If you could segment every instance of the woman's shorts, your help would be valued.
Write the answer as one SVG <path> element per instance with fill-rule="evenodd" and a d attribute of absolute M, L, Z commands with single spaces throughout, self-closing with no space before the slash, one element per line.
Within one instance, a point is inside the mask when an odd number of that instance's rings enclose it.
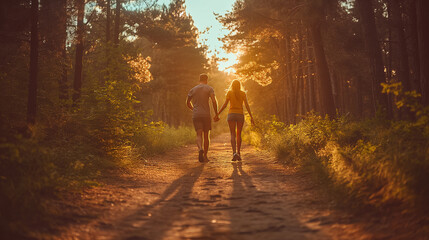
<path fill-rule="evenodd" d="M 229 113 L 227 117 L 227 121 L 233 121 L 240 122 L 244 122 L 244 116 L 243 114 L 235 113 Z"/>

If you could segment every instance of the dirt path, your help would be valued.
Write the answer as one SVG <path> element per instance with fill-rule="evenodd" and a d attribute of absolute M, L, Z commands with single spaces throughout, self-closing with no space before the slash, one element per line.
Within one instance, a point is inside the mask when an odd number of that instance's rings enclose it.
<path fill-rule="evenodd" d="M 263 151 L 259 151 L 250 146 L 244 146 L 242 162 L 233 163 L 227 135 L 221 135 L 213 140 L 210 151 L 210 162 L 203 164 L 198 163 L 196 149 L 193 145 L 174 150 L 164 155 L 149 159 L 147 163 L 136 168 L 134 172 L 104 179 L 105 186 L 85 191 L 67 206 L 62 206 L 63 209 L 73 209 L 63 215 L 63 221 L 53 234 L 42 235 L 38 237 L 53 239 L 215 239 L 374 239 L 399 237 L 381 220 L 377 219 L 375 224 L 369 224 L 368 219 L 355 217 L 335 209 L 307 175 L 289 170 Z"/>

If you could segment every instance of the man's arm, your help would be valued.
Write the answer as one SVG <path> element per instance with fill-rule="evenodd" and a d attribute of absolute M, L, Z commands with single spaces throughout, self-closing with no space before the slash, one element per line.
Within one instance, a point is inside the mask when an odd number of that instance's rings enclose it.
<path fill-rule="evenodd" d="M 215 113 L 215 117 L 219 116 L 218 115 L 218 107 L 217 100 L 213 92 L 212 94 L 211 92 L 210 97 L 212 101 L 213 108 Z"/>
<path fill-rule="evenodd" d="M 227 106 L 230 100 L 227 98 L 224 103 L 221 107 L 218 113 L 219 113 L 219 116 L 222 112 Z"/>
<path fill-rule="evenodd" d="M 187 96 L 186 103 L 187 107 L 191 110 L 195 109 L 194 108 L 191 102 L 192 98 L 193 97 Z"/>

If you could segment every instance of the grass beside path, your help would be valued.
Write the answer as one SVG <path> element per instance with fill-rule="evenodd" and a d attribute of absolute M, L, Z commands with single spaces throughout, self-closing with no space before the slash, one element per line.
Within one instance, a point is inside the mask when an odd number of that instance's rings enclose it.
<path fill-rule="evenodd" d="M 164 153 L 169 150 L 194 141 L 194 130 L 190 127 L 182 127 L 174 128 L 162 123 L 151 123 L 135 129 L 131 134 L 118 128 L 100 131 L 101 127 L 96 129 L 88 123 L 71 119 L 62 126 L 37 126 L 33 129 L 34 137 L 27 138 L 11 133 L 0 138 L 0 196 L 0 233 L 9 235 L 25 233 L 28 225 L 45 221 L 45 216 L 49 215 L 52 209 L 47 200 L 61 197 L 65 192 L 74 192 L 78 193 L 87 187 L 95 187 L 100 185 L 99 179 L 119 168 L 127 171 L 146 158 L 156 154 Z"/>
<path fill-rule="evenodd" d="M 346 117 L 331 120 L 314 115 L 308 115 L 296 125 L 286 125 L 275 120 L 259 122 L 257 126 L 246 132 L 245 139 L 253 145 L 268 149 L 272 152 L 287 165 L 309 170 L 321 181 L 327 183 L 337 194 L 337 200 L 350 200 L 347 202 L 363 206 L 371 206 L 379 209 L 394 205 L 402 205 L 404 209 L 426 210 L 429 199 L 429 138 L 429 125 L 421 122 L 403 122 L 374 119 L 362 121 L 352 121 Z"/>

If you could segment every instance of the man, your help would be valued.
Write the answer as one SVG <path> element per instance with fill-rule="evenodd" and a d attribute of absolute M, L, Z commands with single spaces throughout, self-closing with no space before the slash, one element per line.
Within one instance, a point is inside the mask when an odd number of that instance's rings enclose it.
<path fill-rule="evenodd" d="M 207 84 L 208 82 L 208 78 L 207 74 L 200 74 L 200 83 L 189 91 L 186 102 L 188 108 L 193 111 L 192 117 L 194 126 L 197 134 L 196 140 L 199 151 L 199 161 L 201 162 L 208 161 L 207 155 L 209 147 L 209 132 L 211 129 L 211 118 L 210 113 L 209 98 L 211 99 L 213 108 L 215 113 L 215 119 L 218 120 L 217 100 L 216 99 L 213 88 Z M 204 137 L 204 144 L 203 141 L 203 135 Z"/>

